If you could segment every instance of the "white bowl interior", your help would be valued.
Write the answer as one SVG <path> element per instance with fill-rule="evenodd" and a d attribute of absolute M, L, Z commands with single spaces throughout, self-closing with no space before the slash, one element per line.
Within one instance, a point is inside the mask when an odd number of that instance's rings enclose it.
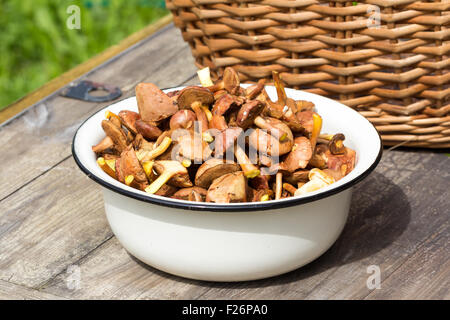
<path fill-rule="evenodd" d="M 355 150 L 357 155 L 356 164 L 354 170 L 342 179 L 322 189 L 298 197 L 306 197 L 334 189 L 355 179 L 369 169 L 376 160 L 381 147 L 381 140 L 376 130 L 371 123 L 356 111 L 338 102 L 312 93 L 291 89 L 286 89 L 287 95 L 294 99 L 312 101 L 315 105 L 316 110 L 323 119 L 322 133 L 342 133 L 346 136 L 345 145 Z M 169 199 L 169 198 L 149 194 L 125 185 L 107 175 L 97 164 L 95 154 L 91 148 L 104 138 L 105 134 L 101 127 L 101 122 L 105 117 L 105 111 L 109 110 L 116 113 L 122 110 L 138 111 L 137 104 L 135 97 L 131 97 L 113 104 L 99 111 L 82 124 L 76 134 L 73 147 L 82 165 L 98 178 L 103 180 L 117 187 L 149 197 Z M 276 100 L 276 91 L 274 87 L 268 85 L 266 89 L 272 100 Z M 189 201 L 170 199 L 170 201 L 189 204 Z M 182 89 L 182 87 L 166 89 L 165 92 Z M 226 206 L 242 205 L 242 203 L 231 203 Z M 276 200 L 271 201 L 282 202 L 293 198 Z M 205 206 L 218 204 L 201 203 Z"/>

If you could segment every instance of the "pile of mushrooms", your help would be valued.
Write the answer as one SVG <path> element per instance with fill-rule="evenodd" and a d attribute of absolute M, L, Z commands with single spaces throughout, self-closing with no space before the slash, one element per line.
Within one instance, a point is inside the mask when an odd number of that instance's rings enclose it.
<path fill-rule="evenodd" d="M 211 81 L 208 67 L 197 72 L 202 86 L 189 86 L 179 91 L 164 93 L 156 85 L 149 83 L 139 83 L 136 88 L 138 111 L 122 110 L 117 115 L 107 110 L 106 117 L 101 124 L 106 137 L 91 149 L 97 154 L 97 163 L 108 175 L 129 186 L 152 194 L 190 201 L 224 203 L 266 201 L 305 194 L 327 186 L 342 178 L 354 169 L 356 152 L 344 145 L 345 136 L 341 133 L 333 134 L 321 134 L 322 118 L 314 110 L 314 104 L 308 101 L 295 100 L 287 96 L 278 73 L 273 71 L 273 78 L 278 97 L 277 101 L 272 101 L 265 90 L 264 79 L 246 88 L 241 87 L 238 75 L 233 68 L 224 69 L 223 78 L 215 83 Z"/>

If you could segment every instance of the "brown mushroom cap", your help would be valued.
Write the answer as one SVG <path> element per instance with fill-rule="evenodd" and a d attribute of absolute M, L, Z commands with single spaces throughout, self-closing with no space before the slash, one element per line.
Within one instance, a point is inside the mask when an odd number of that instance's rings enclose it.
<path fill-rule="evenodd" d="M 139 119 L 135 121 L 135 127 L 138 133 L 139 133 L 145 138 L 149 140 L 156 140 L 162 133 L 162 132 L 158 127 L 151 124 L 140 119 Z"/>
<path fill-rule="evenodd" d="M 166 172 L 171 172 L 172 174 L 171 178 L 169 179 L 168 184 L 177 187 L 190 187 L 193 185 L 189 178 L 188 170 L 179 162 L 174 160 L 162 160 L 160 161 L 155 161 L 153 167 L 158 174 L 160 175 Z"/>
<path fill-rule="evenodd" d="M 258 100 L 251 100 L 246 103 L 242 105 L 237 115 L 236 121 L 237 125 L 245 129 L 251 126 L 256 117 L 262 112 L 265 106 L 265 104 Z"/>
<path fill-rule="evenodd" d="M 97 145 L 93 146 L 92 145 L 92 150 L 97 153 L 100 153 L 114 146 L 114 143 L 112 139 L 108 136 L 107 136 L 101 140 Z"/>
<path fill-rule="evenodd" d="M 221 176 L 230 173 L 235 172 L 240 170 L 240 166 L 236 163 L 232 161 L 220 159 L 212 158 L 203 163 L 198 169 L 195 178 L 195 185 L 200 187 L 207 188 L 211 185 L 212 181 Z"/>
<path fill-rule="evenodd" d="M 346 150 L 345 146 L 344 146 L 343 142 L 345 139 L 345 138 L 344 134 L 340 133 L 334 134 L 331 140 L 328 145 L 331 153 L 335 155 L 345 154 Z"/>
<path fill-rule="evenodd" d="M 172 99 L 163 92 L 155 85 L 151 83 L 141 83 L 136 86 L 136 97 L 140 115 L 142 120 L 156 122 L 164 119 L 169 117 L 179 110 L 176 104 Z"/>
<path fill-rule="evenodd" d="M 180 110 L 173 115 L 170 120 L 170 129 L 173 130 L 180 129 L 178 128 L 184 129 L 188 129 L 194 126 L 194 123 L 196 119 L 196 115 L 193 111 L 186 109 L 182 109 L 184 110 Z"/>
<path fill-rule="evenodd" d="M 136 112 L 128 110 L 121 110 L 118 114 L 119 117 L 123 125 L 136 136 L 137 132 L 135 125 L 135 122 L 140 119 L 141 119 L 141 116 Z"/>
<path fill-rule="evenodd" d="M 178 97 L 178 105 L 180 109 L 191 109 L 193 103 L 197 102 L 203 105 L 211 105 L 214 101 L 214 96 L 212 92 L 206 88 L 196 86 L 185 87 L 179 94 Z"/>
<path fill-rule="evenodd" d="M 247 202 L 247 180 L 245 177 L 243 172 L 239 171 L 237 172 L 229 173 L 215 179 L 212 183 L 208 190 L 206 200 L 208 202 L 224 203 L 241 202 Z"/>
<path fill-rule="evenodd" d="M 241 106 L 244 101 L 240 98 L 226 93 L 216 100 L 213 106 L 212 110 L 212 114 L 215 115 L 223 115 L 229 110 L 235 107 Z"/>
<path fill-rule="evenodd" d="M 146 174 L 139 161 L 133 148 L 130 147 L 121 153 L 120 162 L 120 168 L 119 170 L 124 177 L 131 175 L 133 176 L 135 180 L 139 183 L 146 183 L 148 182 Z"/>
<path fill-rule="evenodd" d="M 216 137 L 214 147 L 215 156 L 218 157 L 223 155 L 227 150 L 229 148 L 234 145 L 234 144 L 237 139 L 242 133 L 243 132 L 242 128 L 238 127 L 231 127 L 224 130 Z"/>
<path fill-rule="evenodd" d="M 203 188 L 196 186 L 192 186 L 194 187 L 183 188 L 179 190 L 175 193 L 173 194 L 172 198 L 183 200 L 188 200 L 189 196 L 192 192 L 192 191 L 196 192 L 202 196 L 203 200 L 205 200 L 207 192 L 207 190 Z"/>
<path fill-rule="evenodd" d="M 101 124 L 103 129 L 107 136 L 108 136 L 112 139 L 114 143 L 114 147 L 120 152 L 121 152 L 127 148 L 127 138 L 125 134 L 121 128 L 116 125 L 111 121 L 107 120 L 102 120 Z"/>
<path fill-rule="evenodd" d="M 223 74 L 223 81 L 224 89 L 228 91 L 229 93 L 236 94 L 235 90 L 240 86 L 240 80 L 238 75 L 236 71 L 231 67 L 226 67 Z"/>

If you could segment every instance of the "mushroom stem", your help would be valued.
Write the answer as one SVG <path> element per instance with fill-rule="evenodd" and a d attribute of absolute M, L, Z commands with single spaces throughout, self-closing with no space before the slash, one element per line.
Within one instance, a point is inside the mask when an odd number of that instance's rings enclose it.
<path fill-rule="evenodd" d="M 156 193 L 175 173 L 170 171 L 164 171 L 161 175 L 146 188 L 145 189 L 146 192 L 152 194 Z"/>
<path fill-rule="evenodd" d="M 253 165 L 243 149 L 237 144 L 236 143 L 235 151 L 235 155 L 238 163 L 243 171 L 245 176 L 248 178 L 254 178 L 260 175 L 260 170 L 254 165 Z"/>
<path fill-rule="evenodd" d="M 272 136 L 280 140 L 280 141 L 284 141 L 287 137 L 287 133 L 283 131 L 268 124 L 266 120 L 260 116 L 257 116 L 254 121 L 255 125 L 262 129 L 264 129 L 268 131 Z"/>
<path fill-rule="evenodd" d="M 254 99 L 261 93 L 264 88 L 265 82 L 265 78 L 261 78 L 257 83 L 257 85 L 250 90 L 247 91 L 246 94 L 247 99 L 253 100 Z"/>
<path fill-rule="evenodd" d="M 149 181 L 152 181 L 154 177 L 153 170 L 154 161 L 146 161 L 142 163 L 142 166 L 144 170 Z"/>
<path fill-rule="evenodd" d="M 286 105 L 287 96 L 283 85 L 279 76 L 279 73 L 276 71 L 272 71 L 273 81 L 274 79 L 274 84 L 276 88 L 278 99 L 277 103 L 284 106 Z"/>
<path fill-rule="evenodd" d="M 314 113 L 313 116 L 313 128 L 310 139 L 312 151 L 314 152 L 317 141 L 317 139 L 320 133 L 322 126 L 322 118 L 316 113 Z"/>
<path fill-rule="evenodd" d="M 201 84 L 204 87 L 209 87 L 214 85 L 211 79 L 210 75 L 210 71 L 209 67 L 207 67 L 197 71 L 197 74 Z"/>
<path fill-rule="evenodd" d="M 207 130 L 208 130 L 208 119 L 207 115 L 202 107 L 201 103 L 199 102 L 195 102 L 191 104 L 191 107 L 195 114 L 198 122 L 200 123 L 200 128 L 202 133 Z"/>
<path fill-rule="evenodd" d="M 297 189 L 298 188 L 296 188 L 292 185 L 288 183 L 283 183 L 282 185 L 284 189 L 288 191 L 291 195 L 294 195 Z"/>
<path fill-rule="evenodd" d="M 113 178 L 116 179 L 116 175 L 114 170 L 108 165 L 103 157 L 99 157 L 97 160 L 97 163 L 103 171 Z"/>
<path fill-rule="evenodd" d="M 282 173 L 280 172 L 279 171 L 276 175 L 276 182 L 275 199 L 277 200 L 281 198 L 282 190 Z"/>
<path fill-rule="evenodd" d="M 150 151 L 145 151 L 136 155 L 141 162 L 153 160 L 162 154 L 168 149 L 172 142 L 172 139 L 168 137 L 165 137 L 161 143 L 154 149 Z"/>

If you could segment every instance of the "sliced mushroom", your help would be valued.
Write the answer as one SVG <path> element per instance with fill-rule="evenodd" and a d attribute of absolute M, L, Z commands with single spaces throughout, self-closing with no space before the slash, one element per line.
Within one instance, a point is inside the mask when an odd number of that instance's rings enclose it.
<path fill-rule="evenodd" d="M 195 113 L 190 110 L 184 109 L 180 110 L 171 117 L 170 122 L 170 129 L 173 130 L 180 129 L 178 128 L 184 129 L 188 129 L 193 128 L 196 117 Z"/>
<path fill-rule="evenodd" d="M 152 182 L 145 190 L 147 192 L 152 194 L 156 192 L 165 184 L 170 180 L 169 184 L 178 187 L 191 187 L 192 183 L 189 178 L 188 172 L 186 168 L 182 166 L 180 162 L 173 160 L 164 160 L 160 161 L 155 161 L 154 168 L 159 175 L 157 179 Z"/>
<path fill-rule="evenodd" d="M 194 187 L 184 188 L 183 188 L 179 190 L 175 193 L 173 194 L 172 198 L 183 200 L 188 200 L 192 193 L 193 192 L 200 195 L 202 199 L 202 201 L 205 201 L 207 192 L 207 190 L 203 188 L 196 186 L 192 186 Z"/>
<path fill-rule="evenodd" d="M 240 170 L 240 166 L 233 161 L 213 158 L 204 162 L 198 169 L 195 178 L 195 185 L 203 188 L 207 188 L 211 185 L 212 181 L 221 176 L 225 174 L 235 172 Z"/>
<path fill-rule="evenodd" d="M 206 200 L 208 202 L 224 203 L 241 202 L 247 202 L 247 182 L 243 172 L 239 171 L 227 174 L 226 174 L 214 180 L 208 190 Z"/>
<path fill-rule="evenodd" d="M 138 113 L 128 110 L 123 110 L 118 113 L 118 115 L 122 124 L 132 133 L 135 135 L 137 134 L 136 126 L 135 125 L 136 121 L 141 119 L 141 117 Z"/>
<path fill-rule="evenodd" d="M 285 181 L 293 185 L 297 185 L 300 182 L 307 182 L 309 179 L 309 170 L 299 170 L 292 173 L 284 175 L 284 177 Z"/>
<path fill-rule="evenodd" d="M 146 121 L 155 122 L 160 121 L 169 117 L 178 111 L 178 108 L 175 102 L 155 85 L 151 83 L 141 83 L 136 86 L 136 97 L 140 115 L 142 120 Z"/>
<path fill-rule="evenodd" d="M 107 136 L 101 140 L 97 145 L 93 146 L 92 145 L 92 150 L 96 153 L 100 153 L 104 151 L 113 147 L 114 145 L 114 143 L 111 137 Z"/>
<path fill-rule="evenodd" d="M 121 128 L 116 125 L 110 120 L 103 120 L 101 124 L 103 129 L 107 136 L 108 136 L 112 139 L 114 143 L 114 147 L 120 152 L 121 152 L 127 148 L 127 138 L 125 134 Z"/>
<path fill-rule="evenodd" d="M 335 182 L 335 179 L 322 170 L 315 168 L 310 170 L 308 177 L 309 177 L 309 181 L 297 189 L 297 190 L 294 195 L 296 196 L 315 191 L 325 187 Z"/>
<path fill-rule="evenodd" d="M 356 160 L 356 152 L 348 147 L 345 147 L 345 153 L 341 155 L 336 155 L 332 154 L 330 150 L 326 151 L 324 154 L 324 158 L 326 159 L 327 167 L 332 170 L 336 170 L 340 171 L 343 176 L 344 176 L 351 172 L 354 168 Z"/>
<path fill-rule="evenodd" d="M 216 100 L 212 108 L 212 114 L 215 115 L 223 115 L 228 111 L 243 104 L 244 100 L 238 97 L 234 96 L 233 96 L 227 93 L 226 93 Z"/>
<path fill-rule="evenodd" d="M 266 105 L 262 102 L 258 100 L 251 100 L 242 105 L 237 115 L 236 122 L 238 126 L 244 128 L 242 129 L 246 129 L 252 125 L 254 121 L 263 110 L 265 106 Z"/>
<path fill-rule="evenodd" d="M 139 119 L 135 121 L 135 127 L 138 133 L 139 133 L 145 138 L 151 140 L 156 140 L 162 133 L 162 132 L 158 127 L 153 125 L 150 123 L 140 119 Z"/>

